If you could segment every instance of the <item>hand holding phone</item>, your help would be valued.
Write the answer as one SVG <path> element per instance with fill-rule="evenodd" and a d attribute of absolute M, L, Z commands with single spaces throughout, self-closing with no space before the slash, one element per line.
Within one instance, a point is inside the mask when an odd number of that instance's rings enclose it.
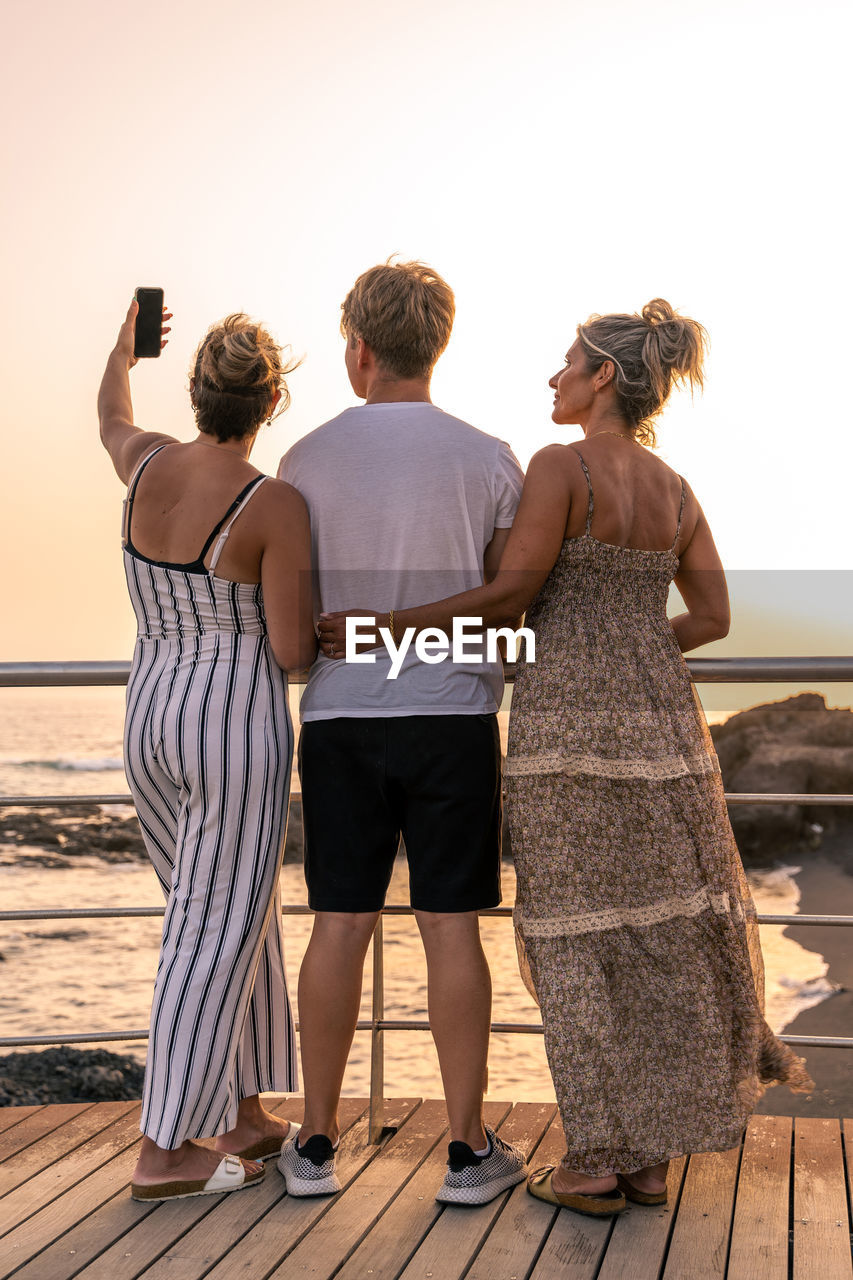
<path fill-rule="evenodd" d="M 139 310 L 136 317 L 133 355 L 137 358 L 158 358 L 161 351 L 164 314 L 164 292 L 162 288 L 152 287 L 139 287 L 134 291 Z"/>

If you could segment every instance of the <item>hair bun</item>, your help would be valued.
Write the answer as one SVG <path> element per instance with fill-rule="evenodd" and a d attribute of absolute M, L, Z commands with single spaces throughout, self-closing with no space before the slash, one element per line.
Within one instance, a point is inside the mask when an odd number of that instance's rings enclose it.
<path fill-rule="evenodd" d="M 646 304 L 642 310 L 642 318 L 652 328 L 669 322 L 682 320 L 667 301 L 661 298 L 655 298 Z"/>
<path fill-rule="evenodd" d="M 679 315 L 666 299 L 654 298 L 644 306 L 641 313 L 595 315 L 577 330 L 587 361 L 592 369 L 598 369 L 607 358 L 615 365 L 614 383 L 623 413 L 640 443 L 655 443 L 653 423 L 669 396 L 673 386 L 685 382 L 701 388 L 707 335 L 703 327 L 691 318 Z"/>
<path fill-rule="evenodd" d="M 244 436 L 270 414 L 276 393 L 280 393 L 279 413 L 286 409 L 290 398 L 283 376 L 296 368 L 299 361 L 282 362 L 282 350 L 266 330 L 243 313 L 232 313 L 221 322 L 212 326 L 197 350 L 192 373 L 192 397 L 200 430 L 216 435 L 220 440 Z"/>

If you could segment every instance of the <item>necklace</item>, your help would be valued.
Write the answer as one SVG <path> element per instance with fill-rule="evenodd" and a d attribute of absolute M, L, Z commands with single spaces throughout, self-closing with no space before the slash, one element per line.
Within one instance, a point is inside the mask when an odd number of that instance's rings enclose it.
<path fill-rule="evenodd" d="M 210 444 L 197 440 L 190 443 L 203 447 L 215 449 L 222 453 L 226 452 L 234 456 L 239 457 L 244 460 L 247 460 L 246 456 L 242 453 L 236 450 L 223 445 L 218 445 Z"/>
<path fill-rule="evenodd" d="M 596 436 L 604 434 L 610 434 L 619 438 L 634 443 L 638 442 L 631 436 L 625 435 L 621 433 L 610 430 L 603 430 L 592 434 Z M 587 438 L 593 438 L 592 436 Z"/>

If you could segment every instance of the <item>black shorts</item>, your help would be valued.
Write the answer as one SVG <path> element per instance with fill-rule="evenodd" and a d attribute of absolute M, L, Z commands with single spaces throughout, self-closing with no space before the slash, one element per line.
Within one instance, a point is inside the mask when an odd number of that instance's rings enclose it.
<path fill-rule="evenodd" d="M 499 734 L 496 715 L 440 715 L 375 718 L 338 718 L 304 723 L 298 748 L 305 840 L 305 869 L 310 905 L 316 911 L 367 912 L 382 908 L 402 833 L 409 862 L 411 906 L 419 910 L 446 913 L 473 911 L 500 904 L 501 771 Z"/>

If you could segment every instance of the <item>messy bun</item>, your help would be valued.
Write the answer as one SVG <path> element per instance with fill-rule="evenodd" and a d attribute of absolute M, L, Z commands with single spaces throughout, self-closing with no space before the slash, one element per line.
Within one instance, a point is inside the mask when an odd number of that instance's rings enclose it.
<path fill-rule="evenodd" d="M 614 383 L 622 410 L 639 443 L 654 445 L 656 441 L 653 423 L 665 404 L 674 386 L 688 381 L 692 389 L 703 385 L 703 365 L 708 339 L 705 329 L 694 320 L 677 314 L 666 300 L 658 298 L 646 303 L 641 314 L 595 315 L 576 329 L 589 367 L 595 371 L 608 359 L 615 365 Z"/>
<path fill-rule="evenodd" d="M 282 350 L 266 330 L 243 313 L 234 313 L 211 327 L 197 350 L 193 363 L 191 397 L 199 430 L 217 438 L 220 442 L 253 434 L 264 420 L 270 418 L 276 393 L 282 391 L 277 413 L 284 412 L 291 399 L 283 376 L 297 367 L 298 360 L 283 364 Z"/>

